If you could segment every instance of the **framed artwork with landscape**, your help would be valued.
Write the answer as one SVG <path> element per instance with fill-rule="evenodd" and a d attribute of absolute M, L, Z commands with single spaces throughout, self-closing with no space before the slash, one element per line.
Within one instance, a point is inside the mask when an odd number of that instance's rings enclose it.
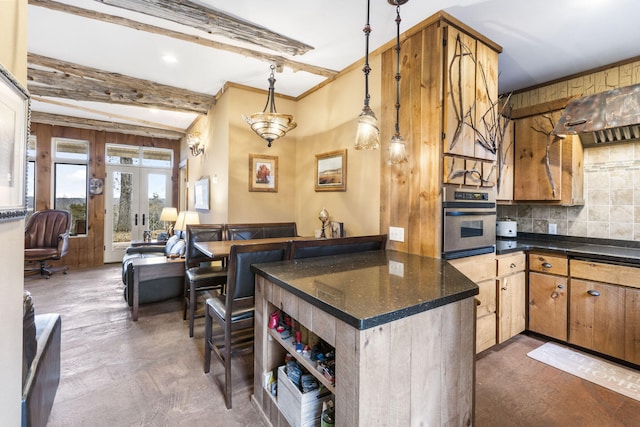
<path fill-rule="evenodd" d="M 26 211 L 25 193 L 26 149 L 29 130 L 29 103 L 30 99 L 27 91 L 22 86 L 4 67 L 0 64 L 0 221 L 18 220 L 24 218 Z"/>
<path fill-rule="evenodd" d="M 249 191 L 256 192 L 278 192 L 278 159 L 276 156 L 272 156 L 253 154 L 249 154 Z"/>
<path fill-rule="evenodd" d="M 316 155 L 315 191 L 346 191 L 347 171 L 347 150 L 343 149 Z"/>

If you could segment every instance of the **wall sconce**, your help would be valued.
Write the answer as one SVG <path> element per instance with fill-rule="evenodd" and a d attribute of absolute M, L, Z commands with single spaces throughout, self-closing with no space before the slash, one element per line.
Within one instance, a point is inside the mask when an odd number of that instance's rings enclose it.
<path fill-rule="evenodd" d="M 196 131 L 187 135 L 187 144 L 189 149 L 194 157 L 204 153 L 204 143 L 201 138 L 201 133 Z"/>

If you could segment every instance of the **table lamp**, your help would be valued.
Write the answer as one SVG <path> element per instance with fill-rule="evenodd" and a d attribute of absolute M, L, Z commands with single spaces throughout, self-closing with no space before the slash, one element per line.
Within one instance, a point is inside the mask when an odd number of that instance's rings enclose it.
<path fill-rule="evenodd" d="M 174 229 L 181 232 L 185 232 L 187 225 L 199 224 L 199 217 L 197 212 L 193 211 L 181 211 L 178 215 L 175 225 Z"/>
<path fill-rule="evenodd" d="M 174 228 L 174 224 L 178 216 L 177 208 L 173 207 L 163 207 L 159 220 L 165 222 L 165 226 L 167 229 L 168 236 L 172 236 Z M 169 227 L 168 228 L 166 222 L 170 222 Z"/>

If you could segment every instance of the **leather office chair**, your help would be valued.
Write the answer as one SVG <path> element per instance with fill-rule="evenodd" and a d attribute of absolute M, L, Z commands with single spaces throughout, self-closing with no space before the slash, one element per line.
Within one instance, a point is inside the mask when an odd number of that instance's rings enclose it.
<path fill-rule="evenodd" d="M 62 271 L 65 275 L 68 268 L 67 266 L 53 267 L 46 264 L 46 261 L 53 260 L 59 260 L 66 255 L 68 251 L 71 222 L 71 215 L 68 211 L 62 210 L 44 210 L 34 212 L 29 219 L 25 227 L 25 231 L 24 258 L 26 262 L 39 262 L 38 268 L 25 269 L 25 274 L 28 275 L 37 273 L 48 278 L 55 272 Z"/>
<path fill-rule="evenodd" d="M 186 320 L 187 310 L 187 306 L 189 309 L 189 336 L 193 338 L 194 332 L 194 323 L 198 292 L 213 290 L 222 290 L 227 281 L 227 272 L 225 264 L 227 262 L 223 258 L 213 259 L 207 256 L 194 247 L 194 242 L 201 241 L 219 241 L 224 239 L 224 225 L 216 224 L 202 225 L 187 225 L 186 229 L 185 274 L 183 314 L 183 320 Z M 211 265 L 212 261 L 220 261 L 220 265 Z"/>
<path fill-rule="evenodd" d="M 204 372 L 209 373 L 212 350 L 225 367 L 225 380 L 223 389 L 226 407 L 231 410 L 232 404 L 232 390 L 231 357 L 238 352 L 252 350 L 254 337 L 254 310 L 255 276 L 250 268 L 251 264 L 284 260 L 289 258 L 289 242 L 236 245 L 231 246 L 228 263 L 228 279 L 225 294 L 206 300 L 205 341 L 205 351 Z M 213 336 L 213 326 L 214 322 L 222 328 L 223 336 Z"/>

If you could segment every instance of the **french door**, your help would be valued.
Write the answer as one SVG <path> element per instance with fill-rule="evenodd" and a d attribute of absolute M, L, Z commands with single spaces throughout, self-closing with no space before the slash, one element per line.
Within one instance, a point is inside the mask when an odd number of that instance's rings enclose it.
<path fill-rule="evenodd" d="M 145 231 L 150 231 L 152 238 L 156 238 L 159 233 L 164 231 L 166 227 L 159 219 L 163 207 L 171 205 L 172 196 L 171 191 L 171 169 L 150 168 L 122 165 L 106 165 L 107 174 L 105 186 L 105 238 L 104 259 L 105 263 L 121 261 L 126 250 L 132 241 L 141 241 Z"/>

